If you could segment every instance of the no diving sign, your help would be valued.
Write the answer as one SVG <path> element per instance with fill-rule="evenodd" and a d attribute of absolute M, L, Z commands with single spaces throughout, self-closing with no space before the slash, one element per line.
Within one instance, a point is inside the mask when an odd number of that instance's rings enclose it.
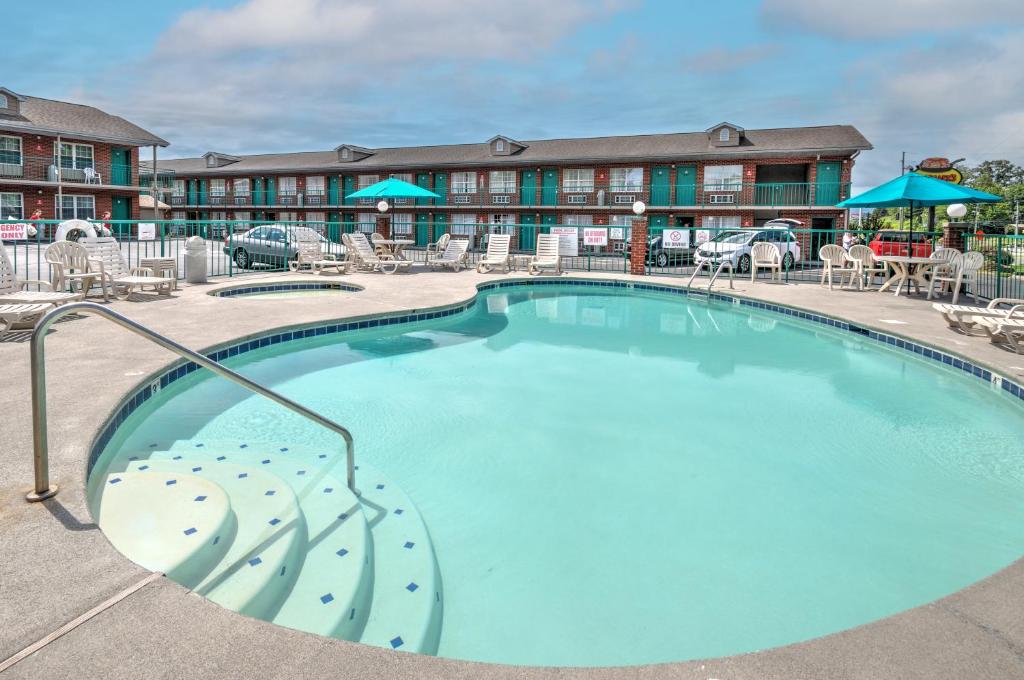
<path fill-rule="evenodd" d="M 662 233 L 662 248 L 685 248 L 689 246 L 689 231 L 682 229 L 665 229 Z"/>

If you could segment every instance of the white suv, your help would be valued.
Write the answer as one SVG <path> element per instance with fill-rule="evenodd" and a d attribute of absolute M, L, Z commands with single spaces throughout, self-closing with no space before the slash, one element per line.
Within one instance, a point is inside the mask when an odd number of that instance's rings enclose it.
<path fill-rule="evenodd" d="M 786 229 L 742 229 L 719 232 L 715 237 L 699 246 L 695 255 L 695 261 L 699 264 L 709 260 L 716 268 L 723 260 L 730 260 L 738 273 L 750 273 L 750 253 L 753 242 L 768 242 L 776 245 L 783 257 L 783 268 L 789 270 L 800 260 L 801 252 L 799 243 L 795 235 Z"/>

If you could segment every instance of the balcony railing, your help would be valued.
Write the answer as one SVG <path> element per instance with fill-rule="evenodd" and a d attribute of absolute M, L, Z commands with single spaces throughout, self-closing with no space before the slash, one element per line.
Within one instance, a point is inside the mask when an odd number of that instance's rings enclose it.
<path fill-rule="evenodd" d="M 829 207 L 849 197 L 850 183 L 758 183 L 754 182 L 693 185 L 614 185 L 536 186 L 517 186 L 511 191 L 506 187 L 449 190 L 441 199 L 392 199 L 393 206 L 442 206 L 492 209 L 561 207 L 566 208 L 629 208 L 638 200 L 652 207 L 698 208 L 763 207 L 768 208 L 791 207 Z M 183 196 L 171 196 L 170 205 L 175 206 L 218 206 L 359 207 L 374 208 L 377 199 L 345 199 L 339 196 L 334 203 L 326 192 L 277 192 L 269 198 L 266 191 L 215 194 L 208 191 L 195 191 Z"/>
<path fill-rule="evenodd" d="M 2 151 L 0 155 L 0 181 L 25 181 L 58 183 L 58 177 L 63 184 L 132 186 L 133 170 L 130 165 L 106 162 L 102 163 L 91 160 L 63 158 L 59 159 L 51 156 L 35 156 Z"/>

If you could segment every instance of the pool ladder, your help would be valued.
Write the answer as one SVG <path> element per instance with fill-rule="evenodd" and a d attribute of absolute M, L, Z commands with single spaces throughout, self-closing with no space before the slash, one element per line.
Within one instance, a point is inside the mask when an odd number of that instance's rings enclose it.
<path fill-rule="evenodd" d="M 707 265 L 708 272 L 710 276 L 708 291 L 710 291 L 717 278 L 727 266 L 729 273 L 729 288 L 734 289 L 733 281 L 734 279 L 734 268 L 731 260 L 726 259 L 721 262 L 713 273 L 711 272 L 712 262 L 708 259 L 700 262 L 691 275 L 687 283 L 687 287 L 691 287 L 694 279 L 701 270 Z"/>
<path fill-rule="evenodd" d="M 31 336 L 30 357 L 35 487 L 26 497 L 29 502 L 36 502 L 55 496 L 59 488 L 49 480 L 46 389 L 44 342 L 49 328 L 62 317 L 78 312 L 94 314 L 110 321 L 257 394 L 264 396 L 305 418 L 340 435 L 345 443 L 347 462 L 347 486 L 356 494 L 353 438 L 346 428 L 274 391 L 255 382 L 211 359 L 187 348 L 159 333 L 101 305 L 89 302 L 76 302 L 61 306 L 47 313 L 38 323 Z"/>

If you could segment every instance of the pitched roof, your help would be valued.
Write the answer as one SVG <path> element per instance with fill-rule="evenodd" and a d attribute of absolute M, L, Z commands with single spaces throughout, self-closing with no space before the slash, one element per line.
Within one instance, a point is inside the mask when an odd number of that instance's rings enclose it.
<path fill-rule="evenodd" d="M 94 107 L 28 96 L 23 96 L 20 101 L 20 116 L 0 117 L 0 129 L 47 134 L 60 134 L 79 139 L 119 143 L 137 146 L 157 145 L 167 147 L 168 142 L 120 117 L 109 114 Z"/>
<path fill-rule="evenodd" d="M 238 162 L 222 168 L 208 168 L 201 157 L 159 161 L 159 167 L 183 174 L 231 175 L 283 171 L 347 171 L 481 166 L 522 165 L 603 161 L 620 162 L 656 160 L 694 160 L 708 158 L 800 155 L 824 153 L 844 154 L 874 148 L 855 127 L 847 125 L 746 130 L 743 142 L 735 147 L 711 147 L 707 132 L 700 132 L 521 141 L 525 149 L 513 156 L 492 156 L 488 142 L 479 143 L 370 149 L 374 154 L 357 161 L 339 162 L 336 151 L 323 151 L 246 155 Z"/>

